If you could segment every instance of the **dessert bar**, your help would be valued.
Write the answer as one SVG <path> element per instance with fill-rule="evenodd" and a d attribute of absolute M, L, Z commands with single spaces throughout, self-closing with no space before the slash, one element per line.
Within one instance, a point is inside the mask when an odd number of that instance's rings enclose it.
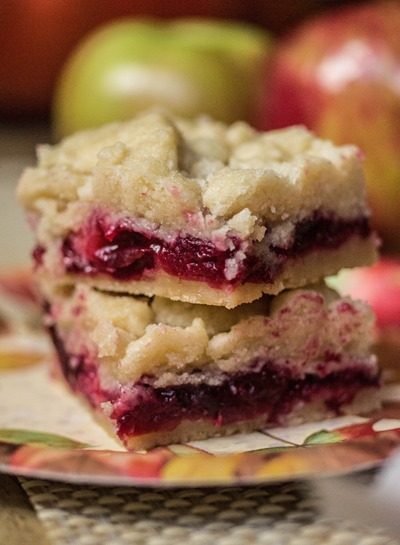
<path fill-rule="evenodd" d="M 378 403 L 377 392 L 380 380 L 375 356 L 370 353 L 374 316 L 366 304 L 341 297 L 323 284 L 295 290 L 287 290 L 276 296 L 267 295 L 254 302 L 230 309 L 172 301 L 164 298 L 100 292 L 84 283 L 62 288 L 46 283 L 42 287 L 46 310 L 46 322 L 57 350 L 60 370 L 73 391 L 82 397 L 114 432 L 128 449 L 137 450 L 213 436 L 317 420 L 326 417 L 375 408 Z"/>
<path fill-rule="evenodd" d="M 370 264 L 376 260 L 376 239 L 370 227 L 360 152 L 355 146 L 337 146 L 319 139 L 301 126 L 264 133 L 259 133 L 243 122 L 227 125 L 202 117 L 192 121 L 180 119 L 158 112 L 147 112 L 132 120 L 82 132 L 67 138 L 56 146 L 40 146 L 38 165 L 25 170 L 18 188 L 19 198 L 36 233 L 36 246 L 33 252 L 37 274 L 61 285 L 82 282 L 106 291 L 165 297 L 186 302 L 233 307 L 285 289 L 306 285 L 343 268 Z"/>

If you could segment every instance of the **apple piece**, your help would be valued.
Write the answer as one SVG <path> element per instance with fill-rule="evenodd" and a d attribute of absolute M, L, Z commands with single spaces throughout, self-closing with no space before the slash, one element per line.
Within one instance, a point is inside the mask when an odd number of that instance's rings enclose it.
<path fill-rule="evenodd" d="M 353 298 L 363 300 L 370 304 L 376 316 L 378 328 L 382 329 L 393 326 L 400 328 L 400 259 L 387 257 L 381 259 L 378 263 L 373 266 L 342 271 L 330 281 L 342 294 L 349 295 Z"/>
<path fill-rule="evenodd" d="M 355 143 L 365 152 L 365 169 L 370 203 L 373 213 L 373 221 L 383 240 L 383 250 L 399 252 L 400 248 L 400 231 L 398 221 L 398 211 L 400 202 L 400 3 L 387 1 L 363 4 L 334 10 L 310 20 L 300 26 L 278 46 L 271 66 L 265 73 L 264 89 L 259 100 L 257 121 L 260 129 L 270 129 L 295 124 L 304 124 L 319 135 L 334 140 L 337 144 Z"/>
<path fill-rule="evenodd" d="M 250 98 L 248 89 L 254 87 L 256 69 L 251 67 L 261 65 L 270 50 L 270 42 L 267 33 L 236 23 L 221 22 L 220 42 L 217 37 L 217 23 L 204 22 L 204 40 L 202 32 L 203 25 L 202 20 L 195 22 L 171 22 L 130 19 L 124 19 L 97 30 L 81 43 L 66 65 L 59 82 L 54 99 L 53 119 L 56 135 L 62 136 L 84 128 L 96 126 L 116 120 L 126 119 L 149 107 L 158 106 L 164 107 L 179 115 L 190 117 L 204 113 L 227 122 L 248 118 Z M 232 35 L 230 47 L 223 42 L 227 34 Z M 234 47 L 233 42 L 241 43 L 238 52 Z"/>
<path fill-rule="evenodd" d="M 376 316 L 375 349 L 380 365 L 384 371 L 384 378 L 386 382 L 400 382 L 400 368 L 399 364 L 400 350 L 400 258 L 383 257 L 377 264 L 369 267 L 341 271 L 338 275 L 329 279 L 328 283 L 343 295 L 348 295 L 355 299 L 363 300 L 369 303 Z"/>

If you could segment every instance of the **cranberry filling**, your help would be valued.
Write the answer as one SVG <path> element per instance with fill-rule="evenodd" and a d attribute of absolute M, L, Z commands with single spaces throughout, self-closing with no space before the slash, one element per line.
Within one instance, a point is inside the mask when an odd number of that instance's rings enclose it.
<path fill-rule="evenodd" d="M 150 385 L 139 382 L 117 402 L 111 417 L 117 421 L 117 430 L 120 437 L 173 429 L 184 420 L 194 421 L 205 420 L 217 426 L 254 419 L 265 414 L 265 424 L 276 425 L 281 424 L 286 415 L 290 414 L 299 402 L 323 401 L 328 409 L 336 414 L 340 414 L 340 406 L 351 402 L 358 391 L 363 387 L 378 386 L 378 380 L 363 369 L 361 365 L 320 377 L 314 375 L 294 376 L 285 368 L 279 367 L 271 361 L 256 362 L 262 366 L 260 370 L 230 375 L 221 385 L 215 386 L 205 384 L 172 386 L 164 388 L 154 388 Z M 132 399 L 140 399 L 139 403 L 130 403 Z"/>
<path fill-rule="evenodd" d="M 34 249 L 32 253 L 33 260 L 36 266 L 36 267 L 40 267 L 43 263 L 43 257 L 45 253 L 45 248 L 41 245 L 37 245 Z"/>
<path fill-rule="evenodd" d="M 189 421 L 205 420 L 217 426 L 253 419 L 265 414 L 265 424 L 279 425 L 299 402 L 311 402 L 320 399 L 334 414 L 340 414 L 341 406 L 351 402 L 358 391 L 366 387 L 379 387 L 379 376 L 360 364 L 355 364 L 350 368 L 319 376 L 308 374 L 301 376 L 297 375 L 288 367 L 278 366 L 272 361 L 255 360 L 251 370 L 228 375 L 221 384 L 172 385 L 164 388 L 157 388 L 141 380 L 118 392 L 106 392 L 101 389 L 98 379 L 96 365 L 91 362 L 89 357 L 84 355 L 78 356 L 67 354 L 62 342 L 54 328 L 51 331 L 65 377 L 73 389 L 84 394 L 94 407 L 105 401 L 110 401 L 114 404 L 111 418 L 116 421 L 117 433 L 122 438 L 131 435 L 139 435 L 152 432 L 172 430 L 184 420 Z"/>
<path fill-rule="evenodd" d="M 93 216 L 84 229 L 67 237 L 64 241 L 62 249 L 65 269 L 69 272 L 93 275 L 98 273 L 107 274 L 117 279 L 139 279 L 148 270 L 162 270 L 174 276 L 195 280 L 207 281 L 211 278 L 211 284 L 220 285 L 225 282 L 224 270 L 226 260 L 234 257 L 235 252 L 239 250 L 241 241 L 237 236 L 230 239 L 232 249 L 221 250 L 217 248 L 212 241 L 198 238 L 191 235 L 179 235 L 172 241 L 167 241 L 149 233 L 139 232 L 126 220 L 122 220 L 110 226 L 106 225 L 104 219 Z"/>
<path fill-rule="evenodd" d="M 67 272 L 89 275 L 105 274 L 120 280 L 139 279 L 150 270 L 162 270 L 173 276 L 189 280 L 203 281 L 215 287 L 226 285 L 234 286 L 244 282 L 255 282 L 270 283 L 277 277 L 288 259 L 304 255 L 318 249 L 333 249 L 338 247 L 352 236 L 367 238 L 371 233 L 368 218 L 344 221 L 331 214 L 314 213 L 311 217 L 300 222 L 296 226 L 293 241 L 289 247 L 267 246 L 266 239 L 253 245 L 246 250 L 244 242 L 237 236 L 231 236 L 226 249 L 218 247 L 213 241 L 179 233 L 173 240 L 165 240 L 154 234 L 139 231 L 127 218 L 110 225 L 107 217 L 95 213 L 80 231 L 70 234 L 63 242 L 62 249 L 64 266 Z M 230 259 L 236 263 L 236 270 L 227 278 L 225 273 Z M 239 250 L 246 251 L 246 259 L 235 262 L 235 255 Z M 34 251 L 34 258 L 39 266 L 42 258 L 43 250 Z"/>

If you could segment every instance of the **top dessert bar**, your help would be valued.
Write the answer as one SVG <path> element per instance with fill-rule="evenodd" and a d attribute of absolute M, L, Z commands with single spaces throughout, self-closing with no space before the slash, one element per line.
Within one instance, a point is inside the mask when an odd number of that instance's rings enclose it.
<path fill-rule="evenodd" d="M 352 145 L 337 147 L 299 126 L 263 133 L 240 121 L 228 126 L 205 117 L 192 120 L 179 119 L 162 112 L 150 111 L 132 120 L 78 133 L 53 146 L 45 145 L 38 147 L 38 166 L 24 170 L 18 189 L 18 196 L 36 233 L 37 244 L 33 253 L 38 274 L 60 285 L 79 281 L 104 290 L 136 294 L 155 295 L 188 302 L 233 307 L 259 298 L 263 293 L 275 294 L 286 288 L 299 287 L 336 272 L 341 268 L 372 264 L 376 257 L 376 238 L 370 227 L 360 151 Z"/>

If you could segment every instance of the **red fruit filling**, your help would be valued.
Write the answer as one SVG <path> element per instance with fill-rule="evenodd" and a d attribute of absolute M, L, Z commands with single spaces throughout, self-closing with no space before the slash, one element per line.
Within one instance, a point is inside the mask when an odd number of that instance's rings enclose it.
<path fill-rule="evenodd" d="M 111 419 L 115 421 L 117 434 L 121 438 L 155 432 L 174 430 L 182 421 L 207 421 L 216 426 L 220 426 L 253 419 L 265 415 L 265 425 L 280 425 L 299 403 L 308 403 L 321 400 L 332 414 L 340 414 L 342 405 L 350 403 L 361 389 L 379 387 L 379 375 L 361 363 L 356 362 L 350 367 L 318 376 L 314 374 L 301 375 L 288 366 L 279 365 L 269 360 L 256 359 L 249 370 L 225 375 L 219 385 L 199 384 L 172 385 L 160 388 L 152 386 L 152 377 L 147 377 L 112 392 L 102 390 L 98 378 L 96 366 L 87 355 L 68 355 L 60 338 L 53 328 L 52 334 L 65 377 L 74 390 L 84 394 L 94 407 L 105 401 L 111 401 L 112 405 Z M 321 368 L 325 367 L 321 361 Z"/>
<path fill-rule="evenodd" d="M 149 271 L 161 270 L 173 276 L 189 280 L 203 281 L 215 287 L 226 285 L 234 286 L 244 282 L 263 283 L 272 283 L 280 273 L 288 259 L 298 257 L 319 249 L 332 249 L 337 248 L 352 236 L 368 238 L 371 233 L 368 218 L 343 220 L 331 214 L 316 213 L 296 225 L 294 237 L 289 246 L 270 245 L 266 239 L 250 245 L 236 235 L 229 236 L 224 248 L 210 240 L 179 232 L 175 238 L 166 240 L 155 234 L 138 230 L 130 219 L 122 219 L 112 223 L 107 216 L 95 213 L 83 228 L 65 238 L 62 245 L 63 265 L 67 272 L 88 275 L 105 274 L 120 280 L 139 279 Z M 238 251 L 246 253 L 245 259 L 236 261 L 237 269 L 234 274 L 226 276 L 227 266 Z M 44 248 L 38 246 L 34 252 L 34 258 L 39 266 L 42 260 Z"/>

